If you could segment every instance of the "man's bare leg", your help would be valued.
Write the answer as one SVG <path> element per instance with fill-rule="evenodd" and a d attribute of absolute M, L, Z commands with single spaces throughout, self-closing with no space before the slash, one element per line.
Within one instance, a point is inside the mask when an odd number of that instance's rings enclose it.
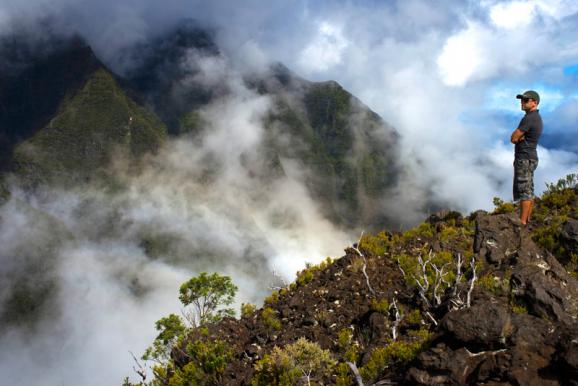
<path fill-rule="evenodd" d="M 521 200 L 521 205 L 520 218 L 522 225 L 526 225 L 530 217 L 533 207 L 533 200 Z"/>

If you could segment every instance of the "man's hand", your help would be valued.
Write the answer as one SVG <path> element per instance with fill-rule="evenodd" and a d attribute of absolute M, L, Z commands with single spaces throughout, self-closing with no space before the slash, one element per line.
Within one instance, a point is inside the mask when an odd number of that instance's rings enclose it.
<path fill-rule="evenodd" d="M 525 140 L 524 134 L 526 133 L 518 128 L 512 133 L 511 138 L 511 143 L 515 144 L 524 140 Z"/>

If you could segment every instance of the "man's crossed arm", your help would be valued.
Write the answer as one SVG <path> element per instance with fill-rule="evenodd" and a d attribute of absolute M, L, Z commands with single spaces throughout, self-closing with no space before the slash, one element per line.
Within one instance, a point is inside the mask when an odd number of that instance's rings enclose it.
<path fill-rule="evenodd" d="M 518 128 L 515 130 L 514 130 L 511 136 L 511 143 L 515 144 L 524 140 L 524 134 L 526 133 Z"/>

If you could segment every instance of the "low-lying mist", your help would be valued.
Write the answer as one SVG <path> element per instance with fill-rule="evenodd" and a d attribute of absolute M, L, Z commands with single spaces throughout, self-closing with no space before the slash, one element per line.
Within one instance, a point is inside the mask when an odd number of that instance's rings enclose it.
<path fill-rule="evenodd" d="M 10 200 L 0 208 L 0 288 L 3 320 L 0 339 L 0 372 L 5 383 L 15 385 L 35 384 L 54 385 L 69 384 L 100 385 L 120 383 L 124 376 L 133 376 L 131 350 L 138 357 L 155 337 L 154 322 L 169 313 L 179 313 L 178 288 L 186 279 L 205 271 L 230 275 L 238 287 L 237 308 L 243 302 L 261 303 L 271 286 L 293 279 L 296 272 L 308 262 L 316 262 L 328 256 L 339 256 L 351 237 L 325 219 L 300 178 L 302 172 L 293 160 L 281 160 L 284 173 L 272 176 L 266 171 L 263 156 L 263 117 L 272 107 L 271 100 L 246 88 L 238 74 L 229 71 L 226 75 L 228 93 L 199 111 L 205 125 L 202 136 L 184 136 L 171 140 L 156 154 L 143 161 L 138 173 L 123 157 L 118 157 L 109 170 L 113 182 L 68 190 L 46 187 L 31 193 L 12 186 Z"/>

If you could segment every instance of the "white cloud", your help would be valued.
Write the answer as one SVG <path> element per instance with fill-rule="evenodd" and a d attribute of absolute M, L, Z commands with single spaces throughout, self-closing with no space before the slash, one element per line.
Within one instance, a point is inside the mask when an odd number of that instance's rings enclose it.
<path fill-rule="evenodd" d="M 316 36 L 312 40 L 310 44 L 301 52 L 298 63 L 305 72 L 318 72 L 325 71 L 341 63 L 343 54 L 349 43 L 344 36 L 340 27 L 324 21 L 320 23 Z"/>
<path fill-rule="evenodd" d="M 558 20 L 574 14 L 578 11 L 578 3 L 573 0 L 536 0 L 530 2 L 535 4 L 540 11 Z"/>
<path fill-rule="evenodd" d="M 498 27 L 509 29 L 514 29 L 526 26 L 530 24 L 535 16 L 535 10 L 536 4 L 528 1 L 514 1 L 507 3 L 499 3 L 490 8 L 489 14 L 491 21 Z"/>
<path fill-rule="evenodd" d="M 449 38 L 446 42 L 437 60 L 437 64 L 444 83 L 450 86 L 462 86 L 479 71 L 485 63 L 484 50 L 486 44 L 484 40 L 487 36 L 488 30 L 476 23 L 470 23 L 467 29 Z"/>

